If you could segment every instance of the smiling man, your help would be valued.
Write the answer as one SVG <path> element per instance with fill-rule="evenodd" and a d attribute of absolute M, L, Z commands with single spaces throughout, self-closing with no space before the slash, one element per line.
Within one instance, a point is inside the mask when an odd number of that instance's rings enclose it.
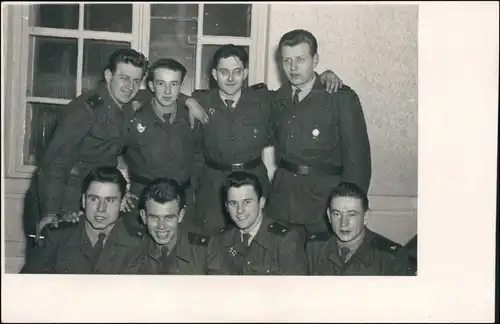
<path fill-rule="evenodd" d="M 319 275 L 408 275 L 404 249 L 398 244 L 370 230 L 366 226 L 370 217 L 369 202 L 365 192 L 355 184 L 343 182 L 337 185 L 332 192 L 329 206 L 327 212 L 328 218 L 334 233 L 332 237 L 328 232 L 318 233 L 309 233 L 306 246 L 310 274 Z"/>
<path fill-rule="evenodd" d="M 223 188 L 226 208 L 234 224 L 224 229 L 216 236 L 219 243 L 216 248 L 221 248 L 225 259 L 224 264 L 229 273 L 244 275 L 307 275 L 307 266 L 304 248 L 304 237 L 294 229 L 275 222 L 264 215 L 263 210 L 265 203 L 262 186 L 255 175 L 245 172 L 233 172 L 227 178 Z"/>
<path fill-rule="evenodd" d="M 141 198 L 140 214 L 149 235 L 145 236 L 140 257 L 131 264 L 127 271 L 128 273 L 149 274 L 178 274 L 182 275 L 193 274 L 197 275 L 208 274 L 223 274 L 222 266 L 223 260 L 221 250 L 215 246 L 216 242 L 209 236 L 201 234 L 192 227 L 188 229 L 181 226 L 185 213 L 185 207 L 186 199 L 184 189 L 173 179 L 157 179 L 146 187 Z M 211 247 L 209 254 L 208 249 L 209 243 Z"/>
<path fill-rule="evenodd" d="M 126 227 L 119 217 L 120 213 L 120 206 L 126 190 L 126 181 L 121 172 L 113 167 L 103 167 L 92 170 L 83 181 L 83 193 L 81 201 L 84 209 L 84 214 L 78 223 L 66 223 L 56 228 L 45 228 L 44 233 L 44 244 L 34 250 L 32 256 L 27 261 L 20 273 L 32 273 L 109 274 L 122 273 L 137 256 L 131 251 L 137 251 L 141 245 L 141 237 Z"/>

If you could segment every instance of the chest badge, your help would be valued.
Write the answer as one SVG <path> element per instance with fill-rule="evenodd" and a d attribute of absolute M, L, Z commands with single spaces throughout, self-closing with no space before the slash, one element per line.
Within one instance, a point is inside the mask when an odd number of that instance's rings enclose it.
<path fill-rule="evenodd" d="M 215 111 L 215 109 L 213 108 L 209 108 L 208 112 L 210 115 L 214 115 Z"/>
<path fill-rule="evenodd" d="M 143 133 L 145 131 L 146 127 L 147 126 L 142 125 L 142 124 L 140 121 L 137 125 L 137 129 L 139 133 Z"/>
<path fill-rule="evenodd" d="M 232 256 L 234 256 L 238 253 L 237 252 L 234 248 L 235 247 L 230 247 L 229 252 Z"/>
<path fill-rule="evenodd" d="M 320 132 L 319 129 L 315 128 L 314 130 L 313 128 L 312 135 L 315 137 L 319 136 Z"/>

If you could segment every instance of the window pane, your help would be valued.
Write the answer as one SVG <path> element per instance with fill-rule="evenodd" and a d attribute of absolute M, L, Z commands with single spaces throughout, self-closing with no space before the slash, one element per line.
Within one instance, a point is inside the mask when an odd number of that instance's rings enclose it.
<path fill-rule="evenodd" d="M 32 5 L 31 11 L 30 24 L 31 27 L 47 27 L 51 28 L 74 29 L 78 29 L 79 9 L 79 4 L 73 4 L 65 5 L 57 4 L 49 4 L 45 5 Z"/>
<path fill-rule="evenodd" d="M 38 36 L 30 36 L 30 64 L 28 68 L 28 81 L 27 96 L 74 99 L 76 93 L 77 47 L 78 49 L 77 39 L 61 38 Z"/>
<path fill-rule="evenodd" d="M 128 33 L 132 33 L 132 4 L 85 4 L 84 11 L 84 29 L 89 30 Z"/>
<path fill-rule="evenodd" d="M 223 36 L 250 37 L 251 27 L 251 18 L 252 4 L 205 4 L 204 6 L 203 35 Z"/>
<path fill-rule="evenodd" d="M 104 72 L 109 60 L 109 56 L 118 49 L 126 48 L 130 48 L 130 43 L 124 42 L 118 42 L 98 40 L 84 40 L 83 70 L 82 91 L 83 92 L 95 89 L 98 87 L 99 82 L 103 80 Z"/>
<path fill-rule="evenodd" d="M 56 125 L 61 111 L 66 106 L 49 104 L 33 103 L 28 103 L 26 111 L 26 130 L 24 148 L 24 164 L 33 165 L 40 161 Z"/>
<path fill-rule="evenodd" d="M 184 65 L 187 70 L 187 74 L 184 80 L 181 91 L 190 94 L 194 87 L 195 60 L 196 51 L 197 19 L 198 4 L 156 4 L 151 6 L 150 46 L 149 53 L 149 60 L 151 64 L 161 58 L 172 58 Z"/>
<path fill-rule="evenodd" d="M 202 65 L 201 76 L 200 89 L 212 89 L 217 87 L 216 83 L 212 76 L 211 71 L 213 67 L 212 64 L 214 54 L 221 45 L 203 45 L 202 50 Z M 248 86 L 248 77 L 244 83 L 244 87 Z M 247 52 L 249 51 L 249 46 L 244 46 Z"/>

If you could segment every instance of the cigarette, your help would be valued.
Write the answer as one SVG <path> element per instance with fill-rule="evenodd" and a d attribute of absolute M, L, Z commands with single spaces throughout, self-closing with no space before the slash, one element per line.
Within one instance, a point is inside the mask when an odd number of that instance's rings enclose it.
<path fill-rule="evenodd" d="M 30 234 L 26 236 L 30 237 L 35 238 L 36 238 L 36 235 Z M 37 238 L 41 239 L 44 239 L 44 236 L 40 236 Z"/>

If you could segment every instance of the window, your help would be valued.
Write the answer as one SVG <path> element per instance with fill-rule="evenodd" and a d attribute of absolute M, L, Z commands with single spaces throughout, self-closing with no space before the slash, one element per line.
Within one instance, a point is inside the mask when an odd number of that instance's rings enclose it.
<path fill-rule="evenodd" d="M 265 48 L 267 5 L 255 4 L 205 4 L 201 3 L 127 4 L 114 3 L 104 4 L 69 4 L 12 5 L 8 8 L 11 21 L 9 35 L 13 48 L 8 51 L 13 63 L 10 69 L 13 81 L 21 86 L 9 86 L 10 119 L 9 134 L 8 177 L 29 177 L 40 159 L 49 141 L 61 112 L 72 99 L 84 92 L 96 88 L 102 80 L 103 70 L 111 53 L 120 48 L 133 48 L 145 54 L 151 62 L 163 57 L 171 57 L 185 65 L 188 71 L 182 91 L 188 95 L 196 88 L 209 88 L 211 84 L 211 59 L 214 52 L 220 45 L 230 43 L 245 46 L 250 56 L 248 84 L 264 81 Z"/>

